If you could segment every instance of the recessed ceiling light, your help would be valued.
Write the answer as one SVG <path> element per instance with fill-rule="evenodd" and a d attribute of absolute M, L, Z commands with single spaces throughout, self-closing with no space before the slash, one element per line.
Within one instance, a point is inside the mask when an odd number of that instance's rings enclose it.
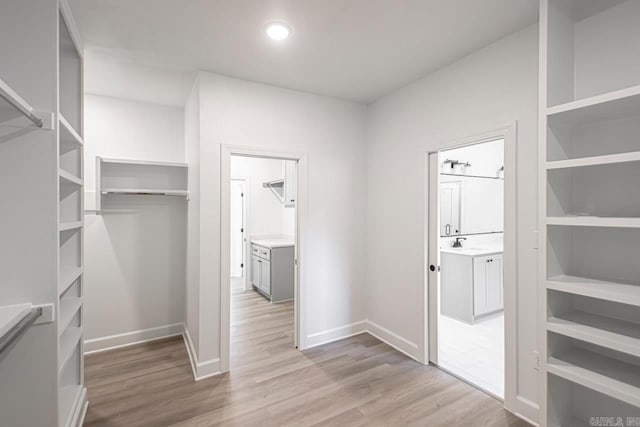
<path fill-rule="evenodd" d="M 268 23 L 265 27 L 265 32 L 267 36 L 274 40 L 279 41 L 286 39 L 291 34 L 292 30 L 290 26 L 284 22 L 279 21 L 277 22 L 272 22 Z"/>

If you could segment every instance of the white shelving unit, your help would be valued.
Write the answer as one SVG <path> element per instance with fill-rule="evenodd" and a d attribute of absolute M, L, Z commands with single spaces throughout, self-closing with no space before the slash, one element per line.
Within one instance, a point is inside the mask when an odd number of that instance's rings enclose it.
<path fill-rule="evenodd" d="M 160 196 L 175 196 L 189 198 L 187 187 L 188 165 L 184 163 L 104 158 L 96 156 L 96 211 L 101 211 L 103 207 L 103 197 L 109 195 Z"/>
<path fill-rule="evenodd" d="M 82 50 L 67 0 L 27 2 L 20 0 L 4 0 L 0 17 L 0 151 L 0 190 L 6 202 L 0 210 L 0 300 L 2 304 L 23 307 L 17 314 L 6 321 L 6 326 L 14 323 L 33 302 L 37 304 L 19 324 L 24 326 L 17 341 L 7 348 L 0 359 L 0 425 L 77 427 L 81 425 L 87 406 L 83 375 L 82 262 L 83 223 L 82 200 L 83 195 Z M 0 308 L 0 324 L 4 324 L 2 312 Z"/>
<path fill-rule="evenodd" d="M 640 262 L 640 197 L 635 197 L 640 181 L 640 49 L 637 42 L 640 38 L 640 2 L 629 0 L 541 0 L 540 44 L 540 191 L 541 369 L 541 386 L 544 392 L 539 421 L 541 426 L 587 425 L 591 416 L 640 416 Z"/>
<path fill-rule="evenodd" d="M 87 404 L 84 383 L 83 332 L 83 297 L 84 293 L 83 258 L 84 229 L 83 214 L 84 181 L 83 176 L 83 66 L 82 55 L 73 31 L 73 21 L 65 9 L 61 8 L 59 16 L 59 111 L 57 116 L 58 146 L 59 205 L 58 209 L 59 253 L 57 294 L 58 295 L 58 422 L 60 426 L 76 425 L 84 416 Z"/>

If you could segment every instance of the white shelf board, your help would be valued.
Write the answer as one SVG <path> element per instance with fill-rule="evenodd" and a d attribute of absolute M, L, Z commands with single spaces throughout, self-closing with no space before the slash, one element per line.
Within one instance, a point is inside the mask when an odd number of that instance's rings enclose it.
<path fill-rule="evenodd" d="M 629 354 L 640 358 L 640 324 L 623 321 L 580 311 L 573 311 L 560 316 L 549 318 L 547 324 L 547 330 L 553 332 Z"/>
<path fill-rule="evenodd" d="M 83 272 L 83 269 L 79 267 L 75 268 L 63 268 L 60 272 L 59 279 L 58 294 L 60 295 L 64 293 L 80 276 Z"/>
<path fill-rule="evenodd" d="M 135 195 L 155 195 L 178 196 L 188 196 L 189 192 L 186 190 L 155 189 L 131 188 L 104 188 L 100 191 L 103 195 L 112 194 Z"/>
<path fill-rule="evenodd" d="M 31 105 L 29 104 L 12 89 L 7 83 L 0 79 L 0 123 L 11 121 L 17 117 L 24 116 L 30 121 L 33 126 L 40 128 L 44 128 L 44 122 L 42 118 L 38 116 Z"/>
<path fill-rule="evenodd" d="M 60 132 L 60 143 L 61 147 L 64 147 L 65 151 L 81 147 L 83 144 L 83 139 L 75 130 L 64 117 L 62 114 L 59 114 Z"/>
<path fill-rule="evenodd" d="M 597 156 L 564 160 L 554 161 L 550 161 L 546 163 L 547 170 L 574 168 L 593 166 L 625 163 L 640 162 L 640 152 L 630 152 L 625 153 Z"/>
<path fill-rule="evenodd" d="M 31 312 L 32 305 L 28 303 L 24 303 L 26 304 L 21 304 L 5 306 L 0 306 L 0 337 L 4 336 L 8 332 L 13 328 L 23 319 Z"/>
<path fill-rule="evenodd" d="M 79 310 L 82 305 L 82 299 L 78 297 L 74 297 L 72 298 L 66 298 L 60 300 L 59 327 L 59 334 L 61 337 L 69 325 L 73 318 Z"/>
<path fill-rule="evenodd" d="M 546 283 L 548 289 L 610 301 L 638 306 L 640 306 L 640 286 L 596 280 L 567 275 L 560 275 L 548 279 Z"/>
<path fill-rule="evenodd" d="M 591 352 L 583 349 L 568 352 L 558 357 L 550 357 L 547 363 L 547 372 L 607 395 L 632 405 L 640 407 L 640 367 Z"/>
<path fill-rule="evenodd" d="M 69 362 L 74 351 L 79 344 L 80 340 L 82 336 L 82 327 L 70 327 L 67 332 L 60 337 L 59 350 L 59 373 L 61 373 L 65 366 Z"/>
<path fill-rule="evenodd" d="M 189 164 L 178 162 L 167 162 L 149 161 L 141 160 L 123 159 L 105 158 L 101 158 L 101 162 L 104 164 L 120 164 L 136 166 L 151 166 L 168 167 L 187 168 Z"/>
<path fill-rule="evenodd" d="M 547 217 L 546 221 L 547 225 L 579 226 L 590 227 L 602 227 L 625 228 L 640 228 L 640 218 L 634 217 L 629 218 L 619 217 L 607 217 L 585 216 L 563 216 L 561 217 Z"/>
<path fill-rule="evenodd" d="M 555 106 L 547 108 L 547 115 L 550 120 L 557 120 L 568 125 L 578 125 L 592 122 L 609 120 L 633 116 L 640 115 L 640 85 L 631 87 Z"/>
<path fill-rule="evenodd" d="M 62 169 L 59 169 L 59 173 L 60 181 L 61 185 L 69 185 L 82 186 L 83 183 L 81 178 L 79 178 L 68 172 Z"/>
<path fill-rule="evenodd" d="M 77 229 L 81 228 L 83 226 L 83 222 L 81 221 L 77 221 L 79 222 L 61 223 L 59 226 L 59 230 L 60 232 L 65 231 Z"/>

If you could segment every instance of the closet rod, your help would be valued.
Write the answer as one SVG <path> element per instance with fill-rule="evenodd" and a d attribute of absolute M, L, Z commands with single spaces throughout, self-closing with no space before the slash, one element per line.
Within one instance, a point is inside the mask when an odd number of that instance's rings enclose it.
<path fill-rule="evenodd" d="M 0 79 L 0 97 L 5 100 L 24 115 L 37 126 L 41 128 L 43 127 L 43 120 L 36 116 L 33 112 L 31 107 L 18 95 L 4 82 Z"/>
<path fill-rule="evenodd" d="M 41 316 L 43 311 L 42 307 L 38 307 L 32 309 L 27 315 L 6 334 L 0 338 L 0 358 L 1 360 L 4 351 L 8 348 L 22 336 L 31 325 L 35 322 L 37 318 Z"/>

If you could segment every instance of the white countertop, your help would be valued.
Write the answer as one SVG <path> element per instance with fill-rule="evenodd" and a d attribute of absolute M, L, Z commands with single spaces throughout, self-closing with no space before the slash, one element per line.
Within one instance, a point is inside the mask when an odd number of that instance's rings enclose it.
<path fill-rule="evenodd" d="M 287 238 L 273 238 L 271 239 L 252 239 L 251 242 L 253 244 L 271 249 L 276 248 L 288 247 L 295 246 L 294 240 Z"/>
<path fill-rule="evenodd" d="M 9 331 L 16 325 L 30 312 L 31 308 L 31 304 L 21 304 L 17 305 L 5 306 L 0 306 L 0 337 L 5 335 Z"/>
<path fill-rule="evenodd" d="M 441 252 L 443 252 L 461 255 L 468 256 L 482 256 L 494 254 L 503 253 L 504 250 L 502 246 L 488 246 L 484 247 L 476 246 L 463 247 L 461 248 L 445 247 L 441 248 Z"/>

